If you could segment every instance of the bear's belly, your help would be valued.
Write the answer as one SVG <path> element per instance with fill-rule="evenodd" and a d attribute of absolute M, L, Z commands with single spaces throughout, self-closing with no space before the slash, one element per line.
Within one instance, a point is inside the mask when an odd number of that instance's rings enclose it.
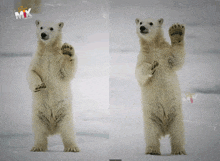
<path fill-rule="evenodd" d="M 174 111 L 168 113 L 164 111 L 162 111 L 158 113 L 154 112 L 151 112 L 149 118 L 154 124 L 160 128 L 163 134 L 164 135 L 169 134 L 167 133 L 170 125 L 172 124 L 176 117 L 177 113 L 178 112 Z"/>
<path fill-rule="evenodd" d="M 150 84 L 144 87 L 142 87 L 142 100 L 143 108 L 148 108 L 146 109 L 157 113 L 158 117 L 163 118 L 165 113 L 166 116 L 174 111 L 181 108 L 181 91 L 179 86 L 179 82 L 175 73 L 173 75 L 171 72 L 171 75 L 156 75 L 155 77 Z"/>
<path fill-rule="evenodd" d="M 64 101 L 59 101 L 51 105 L 47 103 L 43 103 L 40 109 L 37 109 L 36 114 L 37 116 L 45 126 L 51 133 L 51 134 L 56 133 L 56 130 L 59 125 L 63 120 L 67 114 L 68 112 L 68 104 Z"/>
<path fill-rule="evenodd" d="M 59 102 L 64 101 L 69 103 L 70 101 L 71 103 L 72 97 L 71 90 L 70 86 L 62 87 L 64 88 L 57 86 L 56 87 L 49 85 L 45 87 L 47 88 L 42 89 L 38 92 L 35 92 L 33 96 L 33 100 L 39 103 L 45 104 L 51 107 L 56 107 Z"/>

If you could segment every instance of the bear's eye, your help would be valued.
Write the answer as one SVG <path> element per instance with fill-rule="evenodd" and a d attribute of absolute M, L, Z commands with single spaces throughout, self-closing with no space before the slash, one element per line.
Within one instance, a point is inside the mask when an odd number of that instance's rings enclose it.
<path fill-rule="evenodd" d="M 142 22 L 140 22 L 140 25 L 142 25 Z"/>
<path fill-rule="evenodd" d="M 149 23 L 152 27 L 153 23 L 152 22 Z"/>
<path fill-rule="evenodd" d="M 43 28 L 44 27 L 39 28 L 42 30 Z"/>
<path fill-rule="evenodd" d="M 53 31 L 53 28 L 51 26 L 50 30 Z"/>

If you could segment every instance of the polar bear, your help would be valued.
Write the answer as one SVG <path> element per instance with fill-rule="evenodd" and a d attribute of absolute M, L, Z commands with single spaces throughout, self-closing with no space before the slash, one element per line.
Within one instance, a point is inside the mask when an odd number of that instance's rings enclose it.
<path fill-rule="evenodd" d="M 156 20 L 152 19 L 138 19 L 135 20 L 136 24 L 136 31 L 140 41 L 140 52 L 137 58 L 135 73 L 136 78 L 141 88 L 143 114 L 146 148 L 145 154 L 160 155 L 160 140 L 161 136 L 170 135 L 171 149 L 171 154 L 177 155 L 186 154 L 184 147 L 185 143 L 184 132 L 184 127 L 182 110 L 181 95 L 178 78 L 176 72 L 178 70 L 183 66 L 185 57 L 184 44 L 184 37 L 185 29 L 184 25 L 176 24 L 172 25 L 169 29 L 169 35 L 171 39 L 171 46 L 164 38 L 162 29 L 163 19 Z"/>
<path fill-rule="evenodd" d="M 55 23 L 43 22 L 36 20 L 36 24 L 37 28 L 36 32 L 38 40 L 37 52 L 35 54 L 30 64 L 28 74 L 28 78 L 29 86 L 32 92 L 33 102 L 32 119 L 33 125 L 33 129 L 35 141 L 34 145 L 31 151 L 46 151 L 48 142 L 47 139 L 49 135 L 57 134 L 61 134 L 65 152 L 79 152 L 79 149 L 76 143 L 75 139 L 75 135 L 73 125 L 73 120 L 71 102 L 72 97 L 71 94 L 71 88 L 70 83 L 76 72 L 77 60 L 74 50 L 72 46 L 66 43 L 62 44 L 61 37 L 62 39 L 62 34 L 61 34 L 64 23 L 62 22 L 57 24 Z"/>

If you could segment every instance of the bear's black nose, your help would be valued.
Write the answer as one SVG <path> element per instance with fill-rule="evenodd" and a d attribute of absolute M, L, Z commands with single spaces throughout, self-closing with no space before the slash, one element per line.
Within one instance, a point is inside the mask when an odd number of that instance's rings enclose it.
<path fill-rule="evenodd" d="M 47 35 L 44 33 L 42 33 L 41 36 L 43 38 L 45 38 Z"/>
<path fill-rule="evenodd" d="M 142 31 L 146 29 L 144 26 L 141 26 L 140 29 Z"/>

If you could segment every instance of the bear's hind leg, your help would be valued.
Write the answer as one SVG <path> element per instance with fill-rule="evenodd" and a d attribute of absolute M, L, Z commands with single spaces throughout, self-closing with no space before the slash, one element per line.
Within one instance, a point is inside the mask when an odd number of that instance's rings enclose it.
<path fill-rule="evenodd" d="M 171 147 L 171 154 L 174 155 L 182 155 L 182 154 L 186 155 L 186 153 L 184 147 L 185 143 L 184 130 L 184 126 L 182 117 L 179 115 L 177 115 L 174 119 L 169 128 L 170 137 Z"/>
<path fill-rule="evenodd" d="M 35 119 L 34 117 L 33 123 L 33 127 L 34 135 L 35 142 L 34 145 L 31 150 L 32 151 L 34 152 L 47 151 L 47 147 L 48 141 L 47 137 L 49 136 L 48 131 L 46 125 L 42 124 L 42 120 L 39 119 L 37 115 Z"/>
<path fill-rule="evenodd" d="M 60 124 L 60 132 L 64 146 L 64 151 L 67 152 L 79 152 L 80 150 L 77 145 L 75 140 L 75 136 L 73 124 L 72 117 L 66 115 L 63 119 Z"/>
<path fill-rule="evenodd" d="M 146 117 L 144 122 L 145 124 L 145 135 L 146 145 L 146 149 L 145 153 L 148 154 L 154 155 L 158 155 L 162 154 L 160 152 L 160 140 L 159 140 L 162 134 L 162 132 L 158 125 L 155 124 L 155 121 L 151 120 L 153 119 L 147 118 L 146 120 Z"/>

